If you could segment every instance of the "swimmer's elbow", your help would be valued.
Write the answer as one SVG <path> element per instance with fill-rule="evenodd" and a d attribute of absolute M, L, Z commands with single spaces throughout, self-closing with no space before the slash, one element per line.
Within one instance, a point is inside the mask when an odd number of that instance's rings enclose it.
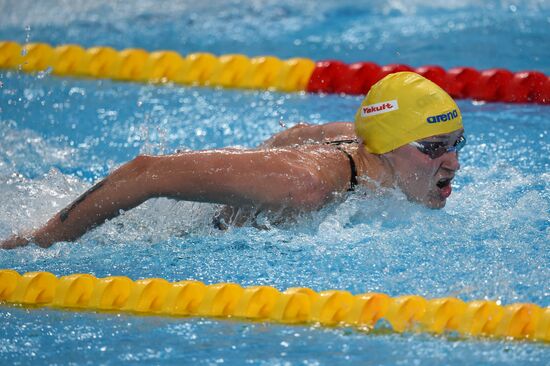
<path fill-rule="evenodd" d="M 142 174 L 146 172 L 150 169 L 152 161 L 154 158 L 153 156 L 145 155 L 139 155 L 129 162 L 129 163 L 131 170 L 139 174 Z"/>

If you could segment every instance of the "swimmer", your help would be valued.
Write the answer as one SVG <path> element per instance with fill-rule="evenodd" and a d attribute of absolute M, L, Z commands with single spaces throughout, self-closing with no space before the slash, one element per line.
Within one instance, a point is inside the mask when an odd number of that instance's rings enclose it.
<path fill-rule="evenodd" d="M 181 200 L 213 203 L 226 205 L 215 219 L 216 226 L 223 229 L 228 224 L 239 224 L 238 220 L 231 220 L 232 211 L 297 213 L 317 210 L 359 186 L 375 190 L 379 187 L 400 189 L 410 200 L 435 209 L 444 207 L 452 191 L 451 182 L 459 169 L 458 152 L 465 144 L 461 112 L 450 96 L 437 85 L 421 76 L 411 72 L 400 72 L 386 76 L 372 87 L 355 115 L 355 124 L 342 122 L 319 125 L 300 124 L 274 136 L 255 149 L 223 149 L 185 152 L 161 156 L 142 155 L 123 165 L 99 182 L 52 218 L 42 227 L 26 235 L 16 235 L 0 243 L 1 248 L 13 248 L 33 243 L 46 248 L 59 241 L 74 241 L 91 229 L 152 198 L 165 197 Z"/>

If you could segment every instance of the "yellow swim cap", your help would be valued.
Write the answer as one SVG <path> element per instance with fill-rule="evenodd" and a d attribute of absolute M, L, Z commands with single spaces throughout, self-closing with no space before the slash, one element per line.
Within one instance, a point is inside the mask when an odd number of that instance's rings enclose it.
<path fill-rule="evenodd" d="M 361 105 L 355 116 L 355 126 L 356 134 L 364 141 L 367 151 L 377 154 L 383 154 L 411 142 L 436 135 L 449 133 L 463 128 L 461 113 L 455 102 L 446 92 L 433 82 L 413 72 L 399 72 L 388 75 L 373 85 Z"/>

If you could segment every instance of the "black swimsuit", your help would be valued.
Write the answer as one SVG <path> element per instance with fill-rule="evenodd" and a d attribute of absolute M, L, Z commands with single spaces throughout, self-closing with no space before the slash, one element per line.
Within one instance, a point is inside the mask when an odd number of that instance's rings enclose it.
<path fill-rule="evenodd" d="M 357 172 L 355 163 L 352 156 L 339 145 L 345 144 L 349 144 L 358 143 L 358 140 L 354 139 L 350 139 L 348 140 L 342 140 L 328 141 L 324 144 L 331 145 L 335 145 L 337 149 L 345 154 L 349 160 L 351 173 L 350 182 L 350 186 L 347 191 L 354 191 L 355 187 L 358 183 L 357 178 Z"/>

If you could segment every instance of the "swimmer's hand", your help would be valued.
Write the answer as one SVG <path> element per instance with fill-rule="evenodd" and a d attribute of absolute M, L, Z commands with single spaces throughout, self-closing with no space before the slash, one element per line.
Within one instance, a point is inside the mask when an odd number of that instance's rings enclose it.
<path fill-rule="evenodd" d="M 30 239 L 28 237 L 22 236 L 14 235 L 9 238 L 5 240 L 0 242 L 0 248 L 3 249 L 12 249 L 28 245 L 30 243 Z"/>
<path fill-rule="evenodd" d="M 37 245 L 43 248 L 46 248 L 52 245 L 54 241 L 48 239 L 48 235 L 43 233 L 42 234 L 43 229 L 32 232 L 28 231 L 15 235 L 13 235 L 6 240 L 0 241 L 0 249 L 12 249 L 20 247 L 26 246 L 32 243 Z"/>

